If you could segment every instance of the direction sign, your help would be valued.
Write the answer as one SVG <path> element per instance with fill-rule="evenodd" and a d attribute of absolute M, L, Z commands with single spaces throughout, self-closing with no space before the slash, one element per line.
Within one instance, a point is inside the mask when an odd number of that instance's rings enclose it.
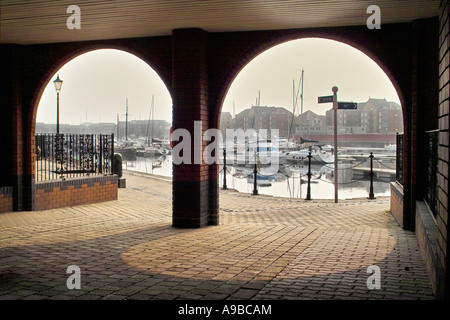
<path fill-rule="evenodd" d="M 318 103 L 329 103 L 333 102 L 333 96 L 321 96 L 323 97 L 318 97 Z"/>
<path fill-rule="evenodd" d="M 357 103 L 351 102 L 338 102 L 338 109 L 342 109 L 351 110 L 357 109 Z"/>

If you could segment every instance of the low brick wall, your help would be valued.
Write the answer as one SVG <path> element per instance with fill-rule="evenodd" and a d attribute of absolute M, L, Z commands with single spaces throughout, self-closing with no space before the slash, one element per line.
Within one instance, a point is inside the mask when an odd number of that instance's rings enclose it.
<path fill-rule="evenodd" d="M 421 201 L 416 201 L 416 235 L 422 256 L 426 264 L 426 267 L 434 293 L 437 298 L 441 298 L 443 295 L 443 284 L 444 284 L 442 267 L 440 266 L 438 256 L 437 258 L 438 230 L 436 222 L 432 215 L 432 214 L 425 202 Z"/>
<path fill-rule="evenodd" d="M 5 212 L 12 211 L 13 209 L 13 197 L 12 192 L 13 188 L 11 187 L 0 187 L 0 213 Z"/>
<path fill-rule="evenodd" d="M 403 220 L 404 213 L 403 208 L 403 186 L 399 184 L 396 182 L 391 182 L 390 187 L 391 192 L 390 205 L 390 210 L 392 214 L 396 220 L 402 228 L 404 227 Z"/>
<path fill-rule="evenodd" d="M 113 200 L 118 200 L 118 179 L 117 175 L 109 175 L 107 176 L 98 176 L 78 178 L 73 178 L 64 180 L 52 181 L 36 182 L 35 187 L 35 210 L 43 210 L 64 207 L 87 204 Z"/>

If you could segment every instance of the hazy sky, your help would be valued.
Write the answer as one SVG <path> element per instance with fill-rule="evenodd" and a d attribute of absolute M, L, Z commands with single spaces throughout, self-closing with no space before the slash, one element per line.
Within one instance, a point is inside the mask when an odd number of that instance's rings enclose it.
<path fill-rule="evenodd" d="M 88 122 L 116 122 L 118 112 L 121 120 L 125 121 L 126 105 L 126 98 L 128 98 L 128 104 L 129 120 L 149 119 L 153 94 L 155 110 L 154 119 L 164 119 L 171 122 L 172 114 L 172 102 L 169 92 L 156 72 L 142 60 L 131 54 L 122 51 L 109 50 L 97 50 L 82 55 L 70 61 L 57 72 L 63 83 L 60 95 L 60 123 L 78 124 L 86 121 L 86 114 Z M 45 89 L 38 107 L 37 122 L 56 123 L 56 93 L 53 82 L 55 75 Z"/>
<path fill-rule="evenodd" d="M 368 98 L 385 98 L 389 101 L 400 103 L 398 96 L 391 82 L 378 65 L 363 53 L 347 45 L 332 40 L 316 39 L 303 39 L 284 43 L 266 51 L 250 62 L 238 75 L 230 87 L 221 111 L 233 112 L 233 102 L 237 113 L 256 104 L 259 91 L 261 96 L 261 105 L 280 106 L 292 111 L 293 105 L 293 80 L 298 89 L 301 70 L 304 69 L 303 104 L 303 111 L 311 110 L 321 115 L 331 108 L 331 104 L 317 104 L 317 96 L 332 95 L 331 88 L 336 85 L 339 89 L 338 101 L 366 102 Z M 129 120 L 149 119 L 152 95 L 155 97 L 155 112 L 154 119 L 162 119 L 172 122 L 172 102 L 169 92 L 162 81 L 153 69 L 140 59 L 128 53 L 116 50 L 97 50 L 80 56 L 69 62 L 58 71 L 60 78 L 64 81 L 60 95 L 60 123 L 78 124 L 82 122 L 116 122 L 118 112 L 121 120 L 125 120 L 126 98 L 128 97 Z M 38 109 L 37 122 L 56 123 L 56 94 L 53 83 L 56 73 L 43 93 Z"/>
<path fill-rule="evenodd" d="M 293 80 L 298 90 L 302 68 L 304 72 L 303 99 L 303 111 L 310 110 L 318 114 L 323 114 L 333 106 L 329 104 L 318 104 L 316 99 L 320 96 L 332 95 L 332 86 L 338 86 L 338 101 L 366 102 L 369 97 L 376 98 L 385 98 L 389 101 L 400 103 L 398 96 L 390 80 L 376 63 L 360 51 L 350 46 L 335 41 L 322 39 L 303 39 L 288 42 L 272 48 L 263 53 L 250 62 L 238 75 L 232 84 L 225 99 L 222 110 L 232 112 L 234 102 L 236 113 L 256 104 L 259 90 L 261 95 L 261 105 L 286 107 L 289 111 L 293 111 Z"/>

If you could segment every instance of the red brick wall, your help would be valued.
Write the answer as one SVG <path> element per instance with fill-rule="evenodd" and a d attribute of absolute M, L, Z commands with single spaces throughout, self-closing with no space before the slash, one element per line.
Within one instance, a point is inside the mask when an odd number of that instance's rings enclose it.
<path fill-rule="evenodd" d="M 95 203 L 113 200 L 118 200 L 118 189 L 117 176 L 113 175 L 112 176 L 108 176 L 81 178 L 75 178 L 59 181 L 37 182 L 35 185 L 35 210 L 42 210 L 65 207 L 79 205 Z"/>
<path fill-rule="evenodd" d="M 370 30 L 365 26 L 248 32 L 208 33 L 198 29 L 174 30 L 172 36 L 140 39 L 127 39 L 41 45 L 19 46 L 0 46 L 1 53 L 10 52 L 2 62 L 3 79 L 8 79 L 8 86 L 1 88 L 4 108 L 10 110 L 11 118 L 4 122 L 6 131 L 14 133 L 10 147 L 12 158 L 6 165 L 5 171 L 12 172 L 13 183 L 15 210 L 33 210 L 34 196 L 33 182 L 34 158 L 33 146 L 34 126 L 37 105 L 44 88 L 58 68 L 79 54 L 95 49 L 106 48 L 121 48 L 136 55 L 146 61 L 159 73 L 171 92 L 174 104 L 174 126 L 188 128 L 197 120 L 203 120 L 203 130 L 217 127 L 223 100 L 230 85 L 241 69 L 252 59 L 267 49 L 287 41 L 311 37 L 319 37 L 331 39 L 349 44 L 362 51 L 378 63 L 391 79 L 399 94 L 405 117 L 405 131 L 409 130 L 411 118 L 412 82 L 412 23 L 384 24 L 381 30 Z M 174 169 L 174 212 L 187 221 L 195 221 L 201 225 L 217 222 L 218 203 L 217 167 L 201 165 L 181 166 Z M 405 176 L 409 177 L 410 161 L 409 150 L 406 150 L 404 164 Z M 410 181 L 405 181 L 405 204 L 413 203 L 408 185 Z M 405 145 L 407 149 L 411 138 L 408 133 L 405 137 Z M 186 212 L 187 203 L 191 203 L 193 207 L 190 213 Z M 190 193 L 185 190 L 195 190 Z"/>
<path fill-rule="evenodd" d="M 7 156 L 0 158 L 0 164 L 4 171 L 0 176 L 0 187 L 12 185 L 14 210 L 34 210 L 34 147 L 35 123 L 38 103 L 45 87 L 57 70 L 72 59 L 81 54 L 92 50 L 108 48 L 123 50 L 136 55 L 151 65 L 160 76 L 167 86 L 171 87 L 171 37 L 156 37 L 143 39 L 118 39 L 102 41 L 92 41 L 38 45 L 0 45 L 0 67 L 2 74 L 0 81 L 0 99 L 3 115 L 0 119 L 0 132 L 2 137 L 7 140 L 1 144 L 7 151 Z"/>
<path fill-rule="evenodd" d="M 0 213 L 5 212 L 12 211 L 13 209 L 13 202 L 12 187 L 0 187 Z"/>
<path fill-rule="evenodd" d="M 439 49 L 439 122 L 439 128 L 440 132 L 439 136 L 438 163 L 438 213 L 436 219 L 438 230 L 438 235 L 437 239 L 438 245 L 437 253 L 439 262 L 445 276 L 444 294 L 447 299 L 450 295 L 450 284 L 449 280 L 450 276 L 448 265 L 449 250 L 448 245 L 448 210 L 449 206 L 448 195 L 448 176 L 449 154 L 449 111 L 450 81 L 449 83 L 450 52 L 449 48 L 450 42 L 450 2 L 447 0 L 442 0 L 440 8 L 440 26 Z"/>
<path fill-rule="evenodd" d="M 305 38 L 315 37 L 334 40 L 350 45 L 360 50 L 374 60 L 383 70 L 391 80 L 398 93 L 403 110 L 405 135 L 404 140 L 405 147 L 403 160 L 404 176 L 404 217 L 408 217 L 404 222 L 405 229 L 414 230 L 414 200 L 412 196 L 411 177 L 411 130 L 412 90 L 412 63 L 413 23 L 399 23 L 401 24 L 383 25 L 383 28 L 374 32 L 365 26 L 286 30 L 280 30 L 256 32 L 241 32 L 210 34 L 208 39 L 209 93 L 210 119 L 211 127 L 218 127 L 218 121 L 225 96 L 234 79 L 243 68 L 253 59 L 264 51 L 284 42 Z M 210 179 L 217 174 L 217 170 L 210 170 Z"/>
<path fill-rule="evenodd" d="M 210 213 L 209 209 L 210 203 L 209 194 L 210 190 L 209 179 L 209 166 L 204 162 L 196 163 L 194 155 L 196 141 L 194 126 L 195 121 L 201 121 L 202 126 L 201 135 L 210 128 L 208 75 L 207 52 L 207 43 L 208 35 L 205 31 L 198 29 L 184 29 L 180 30 L 174 30 L 172 47 L 173 51 L 172 70 L 173 121 L 173 130 L 182 129 L 188 130 L 191 136 L 191 164 L 185 164 L 173 165 L 173 226 L 178 227 L 201 227 L 209 224 Z M 207 141 L 201 140 L 201 152 L 206 147 Z"/>
<path fill-rule="evenodd" d="M 390 203 L 390 209 L 391 213 L 394 217 L 401 227 L 404 227 L 404 204 L 403 187 L 399 184 L 396 182 L 392 182 L 390 185 L 391 194 Z"/>
<path fill-rule="evenodd" d="M 426 203 L 422 201 L 418 201 L 416 207 L 416 236 L 418 240 L 421 253 L 425 261 L 427 271 L 434 293 L 438 298 L 442 298 L 442 273 L 440 268 L 438 268 L 438 264 L 436 251 L 437 245 L 437 226 Z"/>

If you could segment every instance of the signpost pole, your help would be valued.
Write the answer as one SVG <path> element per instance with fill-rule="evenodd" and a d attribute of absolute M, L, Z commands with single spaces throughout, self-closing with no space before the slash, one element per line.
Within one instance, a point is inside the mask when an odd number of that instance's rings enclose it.
<path fill-rule="evenodd" d="M 334 86 L 332 89 L 333 95 L 333 101 L 334 123 L 334 176 L 335 198 L 335 203 L 338 203 L 338 152 L 337 131 L 338 133 L 337 126 L 337 114 L 338 106 L 337 95 L 338 87 Z"/>

